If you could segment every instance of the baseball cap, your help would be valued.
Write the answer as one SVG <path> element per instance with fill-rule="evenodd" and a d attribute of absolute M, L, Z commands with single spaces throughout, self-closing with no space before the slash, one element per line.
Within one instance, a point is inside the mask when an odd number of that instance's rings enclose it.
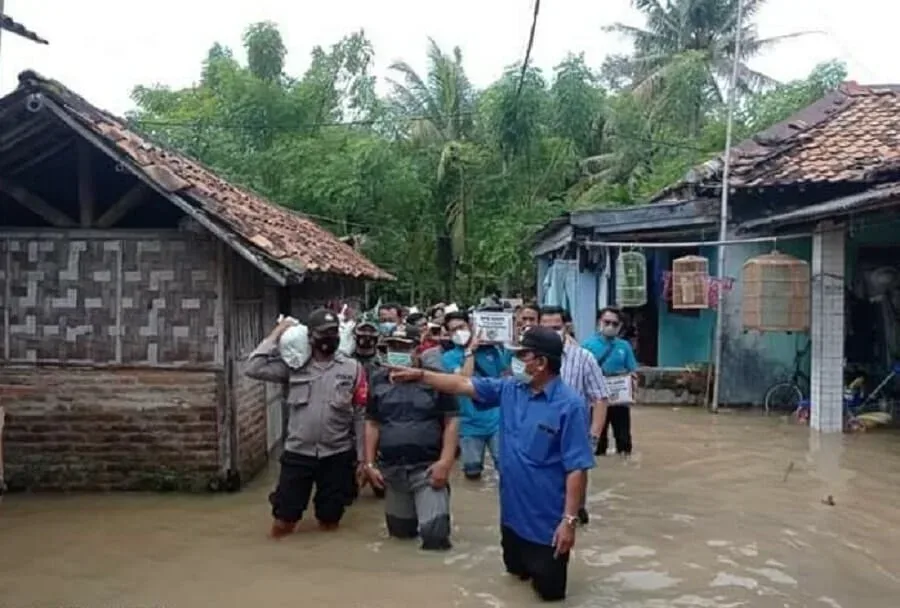
<path fill-rule="evenodd" d="M 315 310 L 309 315 L 307 325 L 311 331 L 322 331 L 339 327 L 339 317 L 332 311 L 324 308 L 320 308 Z"/>
<path fill-rule="evenodd" d="M 368 333 L 366 332 L 377 333 L 378 331 L 378 327 L 374 322 L 368 321 L 362 321 L 355 326 L 354 331 L 360 333 Z"/>
<path fill-rule="evenodd" d="M 528 350 L 540 355 L 550 358 L 558 359 L 562 357 L 563 353 L 563 342 L 557 333 L 551 329 L 538 326 L 527 328 L 521 335 L 518 344 L 506 346 L 508 349 L 515 352 Z"/>
<path fill-rule="evenodd" d="M 389 336 L 384 337 L 384 342 L 395 342 L 416 343 L 420 340 L 421 334 L 419 328 L 411 324 L 399 325 Z"/>

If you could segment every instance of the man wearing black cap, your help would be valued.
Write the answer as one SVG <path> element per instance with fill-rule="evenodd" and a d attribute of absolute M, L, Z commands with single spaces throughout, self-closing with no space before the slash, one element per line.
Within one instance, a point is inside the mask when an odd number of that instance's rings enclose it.
<path fill-rule="evenodd" d="M 366 408 L 366 471 L 373 485 L 386 489 L 385 514 L 388 532 L 394 538 L 420 538 L 424 550 L 445 550 L 450 548 L 450 518 L 448 477 L 453 466 L 457 440 L 457 407 L 455 397 L 437 392 L 430 387 L 415 383 L 393 384 L 386 368 L 376 369 L 371 379 L 370 398 Z M 385 338 L 388 364 L 421 369 L 421 361 L 413 354 L 420 337 L 416 326 L 406 325 Z"/>
<path fill-rule="evenodd" d="M 277 539 L 292 533 L 307 507 L 315 485 L 314 509 L 316 518 L 323 529 L 335 529 L 343 516 L 347 502 L 355 488 L 355 463 L 362 460 L 362 442 L 354 439 L 362 436 L 362 410 L 368 398 L 368 385 L 365 372 L 358 362 L 339 353 L 339 320 L 335 313 L 326 309 L 317 309 L 310 314 L 307 323 L 312 354 L 310 360 L 298 368 L 292 369 L 279 357 L 278 346 L 280 336 L 294 321 L 281 321 L 249 357 L 246 375 L 257 380 L 282 383 L 285 387 L 285 399 L 289 413 L 285 442 L 277 488 L 269 495 L 273 517 L 271 536 Z"/>
<path fill-rule="evenodd" d="M 354 351 L 353 356 L 363 367 L 369 379 L 373 377 L 376 370 L 381 364 L 378 349 L 380 335 L 378 327 L 375 323 L 368 321 L 361 321 L 354 328 Z M 361 467 L 357 475 L 357 489 L 347 502 L 352 503 L 357 498 L 359 493 L 368 483 L 368 477 Z M 372 487 L 376 498 L 384 498 L 383 488 Z M 363 441 L 362 434 L 357 440 Z"/>
<path fill-rule="evenodd" d="M 515 352 L 512 378 L 476 378 L 401 367 L 391 367 L 390 378 L 396 382 L 418 382 L 444 393 L 468 396 L 481 408 L 499 407 L 501 411 L 500 447 L 500 498 L 503 559 L 508 572 L 524 580 L 529 580 L 542 600 L 553 601 L 565 598 L 569 555 L 574 542 L 579 509 L 589 470 L 595 465 L 587 425 L 586 405 L 583 398 L 559 379 L 564 345 L 558 334 L 546 328 L 534 327 L 522 334 L 519 346 L 510 348 Z"/>

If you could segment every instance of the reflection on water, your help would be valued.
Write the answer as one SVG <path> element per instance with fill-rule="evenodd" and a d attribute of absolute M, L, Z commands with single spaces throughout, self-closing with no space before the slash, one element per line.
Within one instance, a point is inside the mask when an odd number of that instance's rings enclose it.
<path fill-rule="evenodd" d="M 593 475 L 589 507 L 595 519 L 580 533 L 571 565 L 569 606 L 583 608 L 769 608 L 888 608 L 900 592 L 900 513 L 895 491 L 900 484 L 900 436 L 885 431 L 851 436 L 811 434 L 804 428 L 750 414 L 709 414 L 693 410 L 636 409 L 634 420 L 640 458 L 628 465 L 615 458 L 601 459 Z M 268 516 L 265 498 L 275 470 L 238 495 L 196 496 L 155 495 L 8 496 L 0 509 L 0 606 L 259 606 L 387 607 L 423 605 L 465 608 L 535 605 L 530 588 L 505 576 L 500 562 L 495 479 L 476 486 L 459 479 L 454 487 L 455 548 L 448 554 L 422 554 L 414 545 L 385 538 L 378 501 L 367 497 L 352 509 L 341 532 L 326 534 L 305 525 L 298 536 L 276 544 L 264 539 Z"/>

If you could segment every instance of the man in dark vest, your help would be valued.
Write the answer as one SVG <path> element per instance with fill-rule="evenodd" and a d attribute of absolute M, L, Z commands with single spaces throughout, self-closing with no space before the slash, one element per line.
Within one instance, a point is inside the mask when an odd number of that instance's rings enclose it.
<path fill-rule="evenodd" d="M 363 367 L 370 380 L 381 364 L 380 357 L 378 350 L 380 336 L 378 327 L 375 323 L 368 321 L 361 321 L 355 326 L 354 331 L 355 346 L 353 356 Z M 370 482 L 364 470 L 360 468 L 357 475 L 356 491 L 349 501 L 351 503 L 357 498 L 359 493 Z M 384 498 L 384 488 L 373 487 L 373 492 L 377 498 Z M 359 436 L 358 440 L 362 442 L 363 438 Z M 362 453 L 362 446 L 360 442 L 360 453 Z"/>
<path fill-rule="evenodd" d="M 373 486 L 386 488 L 385 516 L 389 534 L 396 538 L 420 538 L 424 550 L 445 550 L 450 548 L 450 515 L 448 478 L 453 466 L 457 442 L 457 405 L 455 397 L 437 392 L 426 386 L 414 383 L 391 383 L 386 366 L 373 372 L 366 412 L 366 471 Z M 408 324 L 385 338 L 388 364 L 421 367 L 421 360 L 413 354 L 419 341 L 418 329 Z"/>

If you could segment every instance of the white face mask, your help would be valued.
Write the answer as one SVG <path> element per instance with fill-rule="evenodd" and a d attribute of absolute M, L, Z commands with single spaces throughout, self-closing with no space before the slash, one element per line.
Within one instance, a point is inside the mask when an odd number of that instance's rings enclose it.
<path fill-rule="evenodd" d="M 460 346 L 464 346 L 468 344 L 471 338 L 471 331 L 463 329 L 455 332 L 452 337 L 452 341 L 456 344 Z"/>
<path fill-rule="evenodd" d="M 563 327 L 563 329 L 556 330 L 557 335 L 559 335 L 559 336 L 563 342 L 565 342 L 567 335 L 566 331 Z"/>
<path fill-rule="evenodd" d="M 619 326 L 607 325 L 602 326 L 602 334 L 606 337 L 616 337 L 619 332 Z"/>
<path fill-rule="evenodd" d="M 526 384 L 530 384 L 532 378 L 526 371 L 526 364 L 522 361 L 514 357 L 511 363 L 511 371 L 515 379 Z"/>

